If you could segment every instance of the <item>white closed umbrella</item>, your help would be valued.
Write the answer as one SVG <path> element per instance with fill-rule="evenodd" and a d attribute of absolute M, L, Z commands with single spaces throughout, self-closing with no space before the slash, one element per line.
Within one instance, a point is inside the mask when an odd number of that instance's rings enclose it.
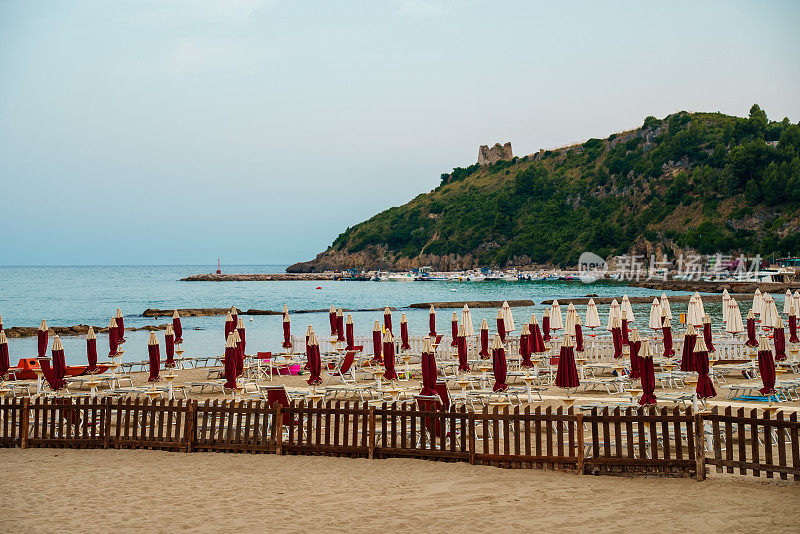
<path fill-rule="evenodd" d="M 616 299 L 613 299 L 610 305 L 607 326 L 606 330 L 611 331 L 614 326 L 614 320 L 617 316 L 621 319 L 621 312 L 619 304 Z"/>
<path fill-rule="evenodd" d="M 795 291 L 793 296 L 794 300 L 794 304 L 796 312 L 799 318 L 800 316 L 800 291 L 796 290 Z"/>
<path fill-rule="evenodd" d="M 554 300 L 551 305 L 550 312 L 550 322 L 551 330 L 556 330 L 563 329 L 564 327 L 563 319 L 561 311 L 560 306 L 557 300 Z"/>
<path fill-rule="evenodd" d="M 587 308 L 585 326 L 592 329 L 596 328 L 601 326 L 600 320 L 598 312 L 597 307 L 593 299 L 590 299 Z"/>
<path fill-rule="evenodd" d="M 662 315 L 665 315 L 670 321 L 672 318 L 672 316 L 670 304 L 666 294 L 663 292 L 660 298 L 660 302 L 662 310 Z"/>
<path fill-rule="evenodd" d="M 699 292 L 695 292 L 694 296 L 696 300 L 695 304 L 697 308 L 696 311 L 701 323 L 706 314 L 702 300 L 702 298 Z"/>
<path fill-rule="evenodd" d="M 774 298 L 770 295 L 769 303 L 771 311 L 770 316 L 771 314 L 772 320 L 772 327 L 776 327 L 777 323 L 781 319 Z"/>
<path fill-rule="evenodd" d="M 773 307 L 774 301 L 769 293 L 768 293 L 763 296 L 762 307 L 762 311 L 760 319 L 761 321 L 761 325 L 763 329 L 768 329 L 772 328 L 775 323 L 776 316 L 773 313 Z"/>
<path fill-rule="evenodd" d="M 789 315 L 793 300 L 793 296 L 791 290 L 787 288 L 784 300 L 783 313 Z"/>
<path fill-rule="evenodd" d="M 752 304 L 752 311 L 756 314 L 760 315 L 763 311 L 763 306 L 764 302 L 762 294 L 758 288 L 757 288 L 754 293 Z"/>
<path fill-rule="evenodd" d="M 513 317 L 510 306 L 507 301 L 504 301 L 501 308 L 501 311 L 507 333 L 510 332 L 515 331 L 515 326 Z"/>
<path fill-rule="evenodd" d="M 723 321 L 727 326 L 728 320 L 728 313 L 730 310 L 729 303 L 731 298 L 726 288 L 725 290 L 724 288 L 722 298 L 722 309 Z"/>
<path fill-rule="evenodd" d="M 635 322 L 635 318 L 629 298 L 625 293 L 622 298 L 621 309 L 627 313 L 626 318 L 629 324 Z"/>
<path fill-rule="evenodd" d="M 656 298 L 654 298 L 651 307 L 649 319 L 649 328 L 656 330 L 662 328 L 662 318 L 661 320 L 662 311 L 660 301 Z"/>
<path fill-rule="evenodd" d="M 471 312 L 467 304 L 465 304 L 462 311 L 462 324 L 464 327 L 465 336 L 470 337 L 475 335 L 472 317 Z"/>
<path fill-rule="evenodd" d="M 566 314 L 564 328 L 565 333 L 571 336 L 575 336 L 575 328 L 577 313 L 572 303 L 570 303 Z"/>
<path fill-rule="evenodd" d="M 733 334 L 744 332 L 745 329 L 740 309 L 739 310 L 738 304 L 734 299 L 730 299 L 728 305 L 729 309 L 728 314 L 729 320 L 726 326 L 726 332 Z"/>

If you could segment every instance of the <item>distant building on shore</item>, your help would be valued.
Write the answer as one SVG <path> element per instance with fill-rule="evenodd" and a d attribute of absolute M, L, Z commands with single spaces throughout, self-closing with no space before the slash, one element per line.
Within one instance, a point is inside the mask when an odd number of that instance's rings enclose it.
<path fill-rule="evenodd" d="M 512 160 L 513 158 L 512 147 L 510 142 L 507 142 L 503 145 L 496 143 L 491 148 L 487 145 L 482 145 L 479 147 L 478 160 L 478 165 L 483 165 L 495 163 L 502 160 Z"/>

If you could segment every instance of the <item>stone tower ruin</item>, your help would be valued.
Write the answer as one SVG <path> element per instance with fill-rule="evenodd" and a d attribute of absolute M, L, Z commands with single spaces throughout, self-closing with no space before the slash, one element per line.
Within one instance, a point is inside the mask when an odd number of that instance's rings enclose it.
<path fill-rule="evenodd" d="M 478 160 L 479 165 L 491 164 L 503 160 L 509 160 L 513 159 L 512 147 L 510 142 L 506 142 L 503 146 L 497 143 L 490 148 L 488 145 L 482 145 L 479 147 Z"/>

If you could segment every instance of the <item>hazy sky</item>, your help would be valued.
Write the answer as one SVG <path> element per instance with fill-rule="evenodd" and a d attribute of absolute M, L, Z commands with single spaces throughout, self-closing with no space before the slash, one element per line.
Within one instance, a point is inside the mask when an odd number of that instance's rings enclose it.
<path fill-rule="evenodd" d="M 479 144 L 511 141 L 518 156 L 639 126 L 646 115 L 662 116 L 682 109 L 744 114 L 757 101 L 772 119 L 800 120 L 800 2 L 671 2 L 656 8 L 649 2 L 517 2 L 453 0 L 305 2 L 282 0 L 1 1 L 0 7 L 0 265 L 216 263 L 287 263 L 309 258 L 326 247 L 346 227 L 437 186 L 440 173 L 475 162 Z"/>

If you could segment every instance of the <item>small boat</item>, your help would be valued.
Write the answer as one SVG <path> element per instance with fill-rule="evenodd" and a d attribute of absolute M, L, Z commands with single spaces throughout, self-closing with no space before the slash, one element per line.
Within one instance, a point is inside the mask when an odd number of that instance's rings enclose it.
<path fill-rule="evenodd" d="M 393 273 L 388 275 L 387 280 L 394 282 L 412 282 L 416 279 L 413 274 L 409 272 L 403 273 Z"/>
<path fill-rule="evenodd" d="M 36 358 L 21 358 L 16 367 L 9 367 L 8 372 L 13 375 L 15 380 L 34 380 L 38 378 L 35 371 L 41 368 Z M 67 366 L 65 372 L 65 377 L 70 377 L 81 376 L 87 374 L 88 365 L 83 365 L 79 366 Z M 108 366 L 98 364 L 97 368 L 94 374 L 104 373 L 108 370 Z"/>

